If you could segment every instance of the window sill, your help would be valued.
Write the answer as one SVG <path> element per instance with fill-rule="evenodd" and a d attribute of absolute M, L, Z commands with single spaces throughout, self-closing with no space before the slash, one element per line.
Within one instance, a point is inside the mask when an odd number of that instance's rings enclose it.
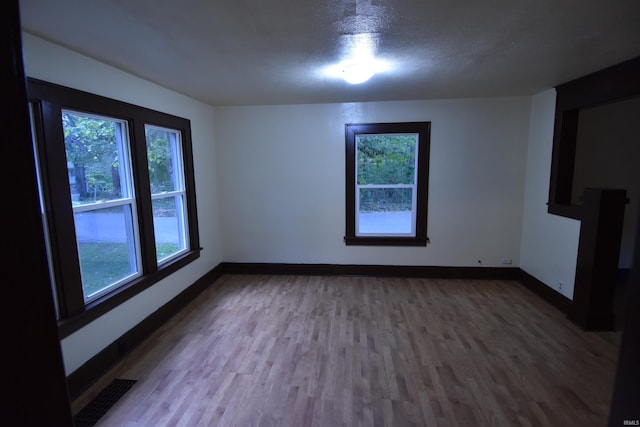
<path fill-rule="evenodd" d="M 350 236 L 345 236 L 344 241 L 347 246 L 423 246 L 421 247 L 427 246 L 430 241 L 428 238 L 404 237 L 378 237 L 380 236 L 372 237 Z"/>

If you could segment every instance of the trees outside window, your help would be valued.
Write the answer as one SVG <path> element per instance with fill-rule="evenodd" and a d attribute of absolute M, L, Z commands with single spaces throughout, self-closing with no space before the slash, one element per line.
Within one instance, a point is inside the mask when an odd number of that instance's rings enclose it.
<path fill-rule="evenodd" d="M 166 262 L 187 249 L 187 241 L 188 219 L 185 214 L 186 198 L 181 137 L 181 133 L 175 130 L 146 125 L 145 133 L 152 202 L 156 253 L 158 263 Z"/>
<path fill-rule="evenodd" d="M 65 110 L 62 110 L 62 125 L 71 200 L 82 283 L 83 297 L 85 302 L 93 300 L 123 282 L 139 276 L 141 271 L 135 197 L 129 143 L 127 121 Z"/>

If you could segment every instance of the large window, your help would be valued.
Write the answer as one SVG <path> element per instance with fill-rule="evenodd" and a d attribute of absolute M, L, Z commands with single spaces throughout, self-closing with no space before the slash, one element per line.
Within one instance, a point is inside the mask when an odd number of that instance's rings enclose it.
<path fill-rule="evenodd" d="M 135 204 L 136 200 L 133 185 L 133 175 L 130 154 L 127 121 L 66 110 L 62 110 L 62 125 L 71 200 L 82 283 L 84 302 L 94 300 L 120 284 L 141 274 L 138 234 Z"/>
<path fill-rule="evenodd" d="M 30 78 L 28 87 L 42 201 L 50 251 L 50 261 L 62 337 L 197 258 L 199 252 L 189 120 L 114 100 L 35 80 Z"/>
<path fill-rule="evenodd" d="M 427 245 L 426 227 L 430 122 L 413 122 L 406 123 L 346 124 L 346 177 L 347 213 L 345 242 L 349 245 Z"/>

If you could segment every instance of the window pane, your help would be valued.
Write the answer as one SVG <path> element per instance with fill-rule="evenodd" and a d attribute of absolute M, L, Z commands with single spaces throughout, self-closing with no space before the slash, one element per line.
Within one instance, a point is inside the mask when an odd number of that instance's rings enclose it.
<path fill-rule="evenodd" d="M 62 111 L 62 119 L 70 189 L 72 200 L 74 206 L 106 201 L 115 200 L 132 196 L 128 178 L 128 169 L 127 131 L 126 122 L 114 119 L 89 115 L 70 111 Z"/>
<path fill-rule="evenodd" d="M 357 229 L 357 234 L 390 234 L 395 235 L 412 234 L 414 229 L 413 204 L 413 188 L 360 188 L 359 193 L 358 206 Z"/>
<path fill-rule="evenodd" d="M 185 249 L 186 245 L 185 231 L 183 215 L 183 201 L 182 196 L 167 197 L 152 200 L 156 251 L 157 258 L 159 262 Z"/>
<path fill-rule="evenodd" d="M 357 184 L 361 185 L 372 184 L 415 184 L 415 178 L 417 138 L 417 134 L 391 134 L 387 135 L 381 134 L 360 134 L 356 136 L 357 156 Z"/>
<path fill-rule="evenodd" d="M 98 295 L 124 279 L 136 274 L 139 272 L 137 251 L 135 241 L 135 232 L 131 204 L 76 213 L 74 215 L 76 235 L 78 246 L 81 268 L 84 296 L 86 300 Z"/>
<path fill-rule="evenodd" d="M 186 249 L 187 245 L 186 232 L 187 234 L 186 209 L 184 201 L 185 193 L 183 160 L 181 146 L 181 133 L 176 130 L 147 125 L 145 125 L 146 142 L 151 191 L 152 195 L 153 217 L 157 259 L 159 263 Z"/>
<path fill-rule="evenodd" d="M 180 149 L 180 134 L 178 131 L 155 127 L 146 125 L 145 129 L 146 140 L 151 192 L 153 194 L 181 190 L 183 189 L 182 157 Z"/>

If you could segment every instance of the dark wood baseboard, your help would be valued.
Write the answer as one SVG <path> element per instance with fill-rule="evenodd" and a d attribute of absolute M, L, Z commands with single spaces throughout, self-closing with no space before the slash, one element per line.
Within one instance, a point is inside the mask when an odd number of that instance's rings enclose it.
<path fill-rule="evenodd" d="M 258 263 L 235 263 L 223 262 L 217 266 L 178 295 L 101 351 L 67 377 L 69 392 L 72 399 L 77 398 L 121 359 L 196 297 L 224 274 L 305 275 L 402 277 L 480 280 L 512 280 L 520 283 L 557 308 L 566 313 L 570 307 L 571 301 L 529 274 L 516 267 L 453 267 L 429 266 L 360 265 L 316 264 Z"/>
<path fill-rule="evenodd" d="M 161 307 L 109 345 L 68 376 L 67 381 L 70 396 L 72 400 L 76 398 L 96 381 L 128 353 L 167 321 L 212 284 L 223 274 L 222 266 L 218 265 L 187 288 L 167 303 Z"/>
<path fill-rule="evenodd" d="M 224 273 L 233 274 L 297 275 L 360 276 L 437 278 L 450 279 L 497 280 L 518 280 L 520 276 L 520 269 L 512 267 L 505 268 L 493 267 L 458 267 L 424 266 L 378 265 L 352 265 L 330 264 L 298 264 L 276 263 L 237 263 L 223 262 L 222 265 Z"/>
<path fill-rule="evenodd" d="M 520 273 L 519 282 L 537 295 L 557 308 L 565 314 L 569 312 L 572 302 L 571 300 L 536 278 L 523 270 L 519 269 Z"/>

